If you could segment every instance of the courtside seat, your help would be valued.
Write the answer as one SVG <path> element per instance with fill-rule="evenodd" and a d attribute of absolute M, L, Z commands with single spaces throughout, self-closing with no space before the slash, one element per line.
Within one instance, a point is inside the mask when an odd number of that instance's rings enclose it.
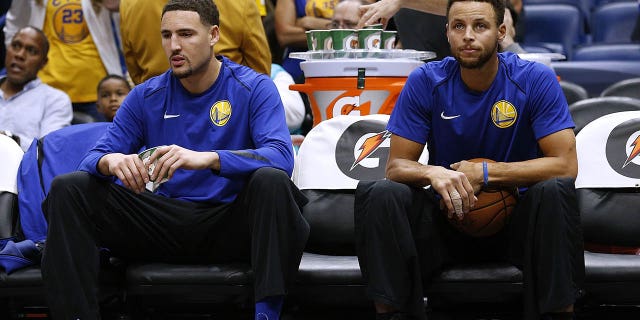
<path fill-rule="evenodd" d="M 633 98 L 640 99 L 640 77 L 621 81 L 613 84 L 608 87 L 602 92 L 601 96 L 615 96 L 628 97 Z"/>
<path fill-rule="evenodd" d="M 602 43 L 600 44 L 589 44 L 580 46 L 575 49 L 573 54 L 572 61 L 631 61 L 634 63 L 640 62 L 640 44 L 636 43 Z"/>
<path fill-rule="evenodd" d="M 627 1 L 623 2 L 618 2 L 603 4 L 596 7 L 592 14 L 592 39 L 593 43 L 630 43 L 632 31 L 635 25 L 639 12 L 637 1 Z"/>
<path fill-rule="evenodd" d="M 640 99 L 636 99 L 627 97 L 607 96 L 609 97 L 598 97 L 581 100 L 569 105 L 569 110 L 576 125 L 573 131 L 577 134 L 589 123 L 601 117 L 612 113 L 624 111 L 635 111 L 640 110 Z"/>
<path fill-rule="evenodd" d="M 149 263 L 133 263 L 126 269 L 126 291 L 129 298 L 144 304 L 189 303 L 232 303 L 245 304 L 253 300 L 253 275 L 249 265 L 240 263 L 226 264 L 180 264 L 151 262 Z"/>
<path fill-rule="evenodd" d="M 604 89 L 614 83 L 627 79 L 640 77 L 640 63 L 637 61 L 621 61 L 569 61 L 551 62 L 551 66 L 561 79 L 575 83 L 585 88 L 591 97 L 598 97 Z"/>
<path fill-rule="evenodd" d="M 584 32 L 584 22 L 583 15 L 578 7 L 562 3 L 555 3 L 551 4 L 525 4 L 526 17 L 525 21 L 526 31 L 524 38 L 523 44 L 527 44 L 552 43 L 561 45 L 563 54 L 570 60 L 572 56 L 573 47 L 583 42 Z"/>
<path fill-rule="evenodd" d="M 575 102 L 589 98 L 587 91 L 581 86 L 577 84 L 567 81 L 562 80 L 559 82 L 563 92 L 568 104 L 570 105 Z"/>
<path fill-rule="evenodd" d="M 585 251 L 586 277 L 584 303 L 596 305 L 608 304 L 617 305 L 637 305 L 640 301 L 640 256 L 624 254 L 617 254 L 597 253 Z"/>
<path fill-rule="evenodd" d="M 580 210 L 586 250 L 585 255 L 586 270 L 585 303 L 633 305 L 640 302 L 640 256 L 636 255 L 640 251 L 640 239 L 636 236 L 640 231 L 640 222 L 636 209 L 640 203 L 640 168 L 636 154 L 631 153 L 627 154 L 626 148 L 633 146 L 633 139 L 640 121 L 640 111 L 622 111 L 601 115 L 603 106 L 597 103 L 583 105 L 582 112 L 586 116 L 591 109 L 595 117 L 575 117 L 576 125 L 581 127 L 576 137 L 576 144 L 579 166 L 578 176 L 576 180 L 577 198 Z M 636 254 L 618 254 L 623 252 Z"/>

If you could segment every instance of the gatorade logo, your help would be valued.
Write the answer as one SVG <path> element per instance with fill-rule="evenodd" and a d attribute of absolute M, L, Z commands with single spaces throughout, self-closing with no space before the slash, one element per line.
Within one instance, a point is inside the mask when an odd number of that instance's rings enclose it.
<path fill-rule="evenodd" d="M 622 123 L 612 129 L 607 139 L 606 146 L 606 157 L 609 164 L 612 169 L 621 175 L 635 179 L 640 179 L 640 119 L 633 119 Z"/>
<path fill-rule="evenodd" d="M 385 168 L 389 152 L 391 133 L 385 130 L 386 123 L 382 121 L 362 120 L 354 123 L 345 129 L 337 142 L 335 151 L 336 163 L 341 172 L 352 179 L 361 180 L 375 180 L 384 178 L 385 174 Z"/>

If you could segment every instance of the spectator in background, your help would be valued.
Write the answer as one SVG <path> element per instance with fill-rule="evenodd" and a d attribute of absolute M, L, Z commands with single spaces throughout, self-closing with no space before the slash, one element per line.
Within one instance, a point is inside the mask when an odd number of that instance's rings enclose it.
<path fill-rule="evenodd" d="M 20 29 L 16 32 L 9 43 L 5 60 L 7 71 L 6 76 L 0 78 L 0 133 L 11 137 L 18 142 L 24 151 L 28 149 L 34 138 L 39 138 L 50 132 L 69 125 L 72 119 L 72 110 L 70 98 L 63 92 L 43 83 L 38 79 L 37 74 L 47 63 L 47 55 L 49 48 L 49 44 L 45 34 L 40 30 L 31 26 Z"/>
<path fill-rule="evenodd" d="M 131 87 L 129 83 L 124 77 L 117 75 L 108 75 L 99 82 L 97 89 L 98 94 L 97 101 L 97 110 L 104 116 L 105 120 L 111 122 L 115 116 L 117 111 L 125 98 L 131 90 Z"/>
<path fill-rule="evenodd" d="M 169 62 L 162 49 L 159 27 L 162 9 L 167 0 L 121 0 L 120 6 L 122 43 L 127 68 L 133 82 L 138 84 L 152 77 L 164 73 L 169 67 Z M 216 2 L 220 12 L 220 31 L 222 35 L 216 46 L 216 53 L 224 56 L 237 63 L 245 65 L 261 73 L 270 74 L 271 57 L 260 15 L 255 0 L 229 0 Z"/>
<path fill-rule="evenodd" d="M 6 19 L 6 14 L 11 4 L 11 0 L 6 0 L 8 1 L 0 1 L 0 27 L 4 27 Z M 1 31 L 0 34 L 0 72 L 3 73 L 5 56 L 6 52 L 6 48 L 4 44 L 4 35 Z"/>
<path fill-rule="evenodd" d="M 372 4 L 364 0 L 340 0 L 338 4 L 334 7 L 334 13 L 331 22 L 330 28 L 335 29 L 341 28 L 352 29 L 356 28 L 357 25 L 360 18 L 360 6 L 363 5 Z"/>
<path fill-rule="evenodd" d="M 280 65 L 272 64 L 271 69 L 271 78 L 274 82 L 277 88 L 284 107 L 286 121 L 290 134 L 299 133 L 305 114 L 305 106 L 299 91 L 289 90 L 289 85 L 294 84 L 295 83 L 292 77 Z"/>
<path fill-rule="evenodd" d="M 282 66 L 293 78 L 297 84 L 304 82 L 304 76 L 299 64 L 301 60 L 287 57 L 292 52 L 308 51 L 305 32 L 308 30 L 321 29 L 328 29 L 333 15 L 334 6 L 337 4 L 338 0 L 280 0 L 276 2 L 275 15 L 275 29 L 279 44 L 285 48 Z"/>
<path fill-rule="evenodd" d="M 402 48 L 424 51 L 433 51 L 436 55 L 435 61 L 451 55 L 450 48 L 444 30 L 447 22 L 445 17 L 447 0 L 421 0 L 408 2 L 401 0 L 381 0 L 373 4 L 360 7 L 362 15 L 358 27 L 378 23 L 386 24 L 393 16 L 397 27 L 398 37 L 402 43 Z M 520 41 L 518 35 L 524 35 L 524 13 L 522 0 L 512 0 L 513 7 L 519 16 L 515 41 Z"/>
<path fill-rule="evenodd" d="M 6 45 L 20 27 L 32 25 L 43 30 L 51 44 L 49 63 L 40 71 L 39 76 L 42 81 L 67 93 L 71 99 L 74 110 L 87 113 L 99 120 L 103 119 L 97 111 L 95 103 L 97 94 L 96 90 L 98 82 L 109 73 L 123 75 L 123 67 L 120 58 L 115 30 L 112 25 L 118 23 L 118 15 L 109 10 L 117 10 L 118 0 L 104 0 L 108 7 L 99 0 L 73 0 L 61 1 L 39 0 L 21 0 L 12 2 L 4 29 Z"/>
<path fill-rule="evenodd" d="M 511 1 L 507 0 L 506 5 L 504 17 L 504 22 L 506 30 L 505 36 L 499 43 L 501 53 L 505 51 L 513 52 L 518 54 L 527 52 L 515 41 L 516 35 L 516 27 L 518 20 L 518 15 Z"/>

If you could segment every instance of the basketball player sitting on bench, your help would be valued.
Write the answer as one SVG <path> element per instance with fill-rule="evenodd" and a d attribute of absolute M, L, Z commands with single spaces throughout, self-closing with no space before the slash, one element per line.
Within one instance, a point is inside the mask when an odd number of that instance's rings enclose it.
<path fill-rule="evenodd" d="M 425 319 L 423 292 L 443 267 L 459 262 L 505 260 L 524 271 L 524 319 L 570 319 L 584 276 L 583 246 L 574 186 L 577 164 L 573 126 L 567 103 L 553 71 L 544 65 L 523 60 L 513 53 L 497 53 L 498 43 L 505 37 L 504 2 L 500 0 L 449 0 L 447 7 L 447 33 L 453 57 L 425 64 L 411 73 L 390 117 L 388 129 L 392 134 L 390 152 L 386 168 L 386 180 L 362 182 L 357 187 L 355 208 L 357 252 L 368 295 L 374 302 L 378 319 Z M 465 214 L 473 214 L 477 193 L 485 186 L 495 188 L 519 186 L 520 198 L 505 227 L 493 236 L 477 238 L 459 232 L 450 225 L 447 219 L 462 219 Z M 429 151 L 428 165 L 423 165 L 417 161 L 426 144 Z M 487 164 L 465 161 L 474 158 L 488 158 L 497 162 Z M 440 200 L 447 208 L 440 210 Z"/>

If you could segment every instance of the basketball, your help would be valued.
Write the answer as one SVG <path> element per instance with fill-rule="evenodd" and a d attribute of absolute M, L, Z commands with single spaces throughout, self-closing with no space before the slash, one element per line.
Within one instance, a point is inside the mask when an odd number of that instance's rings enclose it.
<path fill-rule="evenodd" d="M 448 219 L 451 225 L 461 232 L 474 237 L 485 237 L 493 235 L 500 231 L 507 222 L 509 217 L 517 202 L 518 191 L 516 187 L 504 188 L 484 187 L 476 196 L 478 199 L 474 207 L 462 220 L 458 220 L 455 216 L 451 219 Z M 492 160 L 482 158 L 469 160 L 471 162 L 496 162 Z"/>

